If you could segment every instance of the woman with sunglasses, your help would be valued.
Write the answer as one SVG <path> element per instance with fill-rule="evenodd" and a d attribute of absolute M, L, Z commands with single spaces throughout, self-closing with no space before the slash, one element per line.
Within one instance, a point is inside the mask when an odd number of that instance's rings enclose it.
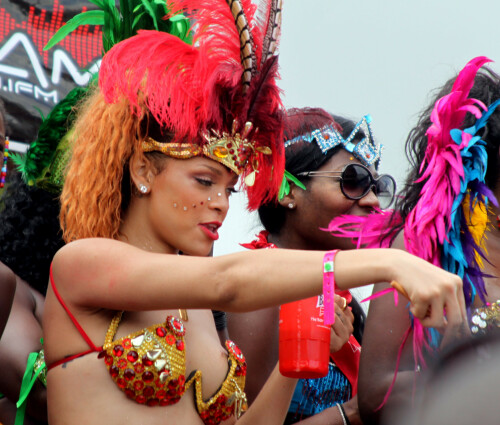
<path fill-rule="evenodd" d="M 376 168 L 380 160 L 380 147 L 374 143 L 368 117 L 364 117 L 358 124 L 339 116 L 333 116 L 320 108 L 288 109 L 285 124 L 285 148 L 287 179 L 284 185 L 289 187 L 278 203 L 269 203 L 259 208 L 260 219 L 266 230 L 260 233 L 257 241 L 242 246 L 254 249 L 272 247 L 307 250 L 354 249 L 348 239 L 334 237 L 322 230 L 327 227 L 332 218 L 343 214 L 366 215 L 376 208 L 387 208 L 393 200 L 395 189 L 394 179 L 388 175 L 377 176 Z M 337 319 L 331 330 L 331 362 L 327 377 L 316 380 L 300 380 L 295 391 L 286 423 L 294 423 L 309 417 L 304 423 L 327 423 L 344 425 L 344 418 L 353 425 L 360 423 L 357 406 L 356 389 L 360 346 L 364 322 L 364 313 L 357 302 L 346 290 L 336 300 Z M 278 324 L 279 308 L 273 307 L 250 313 L 230 314 L 228 320 L 229 333 L 246 351 L 249 375 L 247 381 L 248 394 L 250 402 L 256 396 L 278 360 Z"/>

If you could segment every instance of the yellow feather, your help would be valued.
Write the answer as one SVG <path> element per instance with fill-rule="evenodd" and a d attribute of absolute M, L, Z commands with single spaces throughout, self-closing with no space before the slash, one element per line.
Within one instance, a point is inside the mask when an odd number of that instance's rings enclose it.
<path fill-rule="evenodd" d="M 485 244 L 487 238 L 486 233 L 489 224 L 488 215 L 488 207 L 482 202 L 476 199 L 472 207 L 472 211 L 471 212 L 470 199 L 470 194 L 467 193 L 462 203 L 462 207 L 468 228 L 476 244 L 486 256 L 488 254 L 486 249 Z M 475 258 L 477 263 L 480 268 L 483 268 L 483 261 L 481 256 L 476 249 L 475 252 Z"/>

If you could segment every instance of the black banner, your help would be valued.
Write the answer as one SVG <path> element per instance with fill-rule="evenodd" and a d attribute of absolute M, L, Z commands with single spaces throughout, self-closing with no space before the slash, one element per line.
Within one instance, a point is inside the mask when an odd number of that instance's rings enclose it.
<path fill-rule="evenodd" d="M 7 122 L 10 129 L 11 140 L 28 143 L 34 140 L 41 121 L 41 115 L 46 116 L 53 106 L 63 98 L 76 85 L 82 86 L 88 83 L 91 73 L 97 71 L 102 50 L 102 36 L 101 27 L 87 26 L 80 27 L 49 51 L 43 51 L 43 47 L 61 25 L 80 12 L 97 8 L 91 2 L 75 0 L 42 0 L 36 1 L 0 0 L 0 96 L 5 104 L 7 112 Z"/>

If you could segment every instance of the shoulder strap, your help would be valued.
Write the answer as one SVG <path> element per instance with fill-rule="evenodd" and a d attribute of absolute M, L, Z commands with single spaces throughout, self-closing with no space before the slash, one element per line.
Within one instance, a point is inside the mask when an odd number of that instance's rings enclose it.
<path fill-rule="evenodd" d="M 50 280 L 51 286 L 55 294 L 61 305 L 64 309 L 81 335 L 87 343 L 91 349 L 89 352 L 96 351 L 96 352 L 101 351 L 102 348 L 97 347 L 92 341 L 84 330 L 78 322 L 72 313 L 64 302 L 55 285 L 53 277 L 52 264 L 51 262 L 50 271 Z"/>

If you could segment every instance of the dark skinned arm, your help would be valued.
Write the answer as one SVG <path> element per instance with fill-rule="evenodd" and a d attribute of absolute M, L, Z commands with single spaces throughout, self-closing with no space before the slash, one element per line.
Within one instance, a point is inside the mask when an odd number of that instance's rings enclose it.
<path fill-rule="evenodd" d="M 14 273 L 6 266 L 2 263 L 0 263 L 0 338 L 1 338 L 9 316 L 11 309 L 14 297 L 16 286 L 16 281 Z"/>
<path fill-rule="evenodd" d="M 27 283 L 17 278 L 16 293 L 11 313 L 0 344 L 0 364 L 10 365 L 2 370 L 0 377 L 0 392 L 4 394 L 10 402 L 15 404 L 19 397 L 21 382 L 24 374 L 29 353 L 41 350 L 40 339 L 43 335 L 38 315 L 42 308 L 43 296 L 29 287 Z M 33 387 L 28 400 L 26 414 L 34 419 L 46 422 L 46 389 L 38 380 Z"/>

